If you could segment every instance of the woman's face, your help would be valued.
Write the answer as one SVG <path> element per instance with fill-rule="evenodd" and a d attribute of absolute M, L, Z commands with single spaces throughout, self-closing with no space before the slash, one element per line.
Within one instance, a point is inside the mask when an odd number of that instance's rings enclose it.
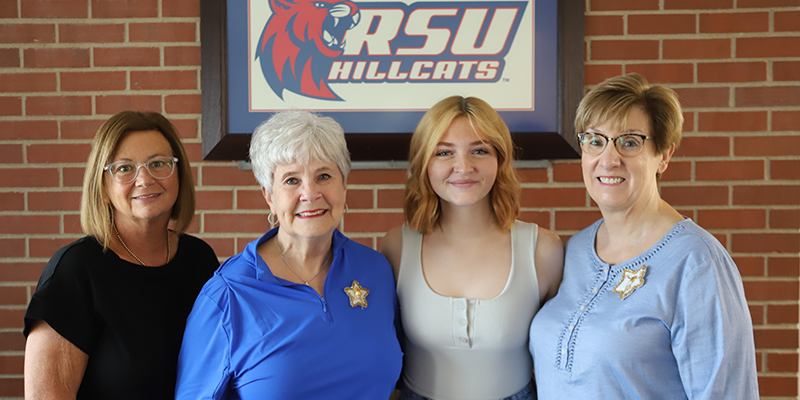
<path fill-rule="evenodd" d="M 592 155 L 582 152 L 582 167 L 584 182 L 589 194 L 602 210 L 626 210 L 638 204 L 660 198 L 655 173 L 665 171 L 674 146 L 661 154 L 656 153 L 653 138 L 645 140 L 643 151 L 637 155 L 624 157 L 619 154 L 613 142 L 609 141 L 600 155 Z M 586 131 L 602 134 L 612 139 L 624 134 L 638 134 L 652 137 L 649 116 L 639 107 L 634 107 L 628 115 L 626 131 L 622 131 L 612 128 L 613 124 L 607 122 L 587 127 Z"/>
<path fill-rule="evenodd" d="M 155 179 L 144 167 L 140 168 L 136 177 L 131 183 L 121 184 L 113 179 L 108 172 L 104 171 L 105 190 L 109 199 L 115 210 L 115 220 L 118 226 L 130 224 L 142 225 L 152 223 L 163 223 L 166 228 L 179 192 L 179 176 L 176 165 L 175 170 L 170 177 L 163 179 Z M 137 164 L 143 164 L 154 157 L 163 156 L 170 157 L 174 156 L 168 141 L 159 131 L 134 131 L 126 134 L 118 144 L 113 158 L 108 164 L 119 161 L 129 161 Z"/>
<path fill-rule="evenodd" d="M 299 238 L 310 239 L 330 235 L 338 227 L 344 213 L 346 189 L 346 185 L 337 165 L 332 162 L 313 162 L 309 164 L 300 164 L 296 163 L 280 165 L 274 171 L 273 180 L 272 195 L 262 187 L 262 192 L 273 214 L 275 214 L 281 227 L 281 232 Z"/>
<path fill-rule="evenodd" d="M 489 202 L 488 195 L 492 188 L 496 178 L 498 166 L 496 150 L 485 141 L 485 137 L 475 132 L 466 117 L 457 117 L 452 123 L 436 147 L 428 165 L 428 177 L 434 190 L 442 202 L 460 206 L 472 205 L 482 201 Z"/>

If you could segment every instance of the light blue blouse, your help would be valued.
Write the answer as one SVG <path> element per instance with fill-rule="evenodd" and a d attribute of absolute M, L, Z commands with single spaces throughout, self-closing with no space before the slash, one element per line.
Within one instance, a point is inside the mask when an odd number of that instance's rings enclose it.
<path fill-rule="evenodd" d="M 257 246 L 278 233 L 276 228 L 246 246 L 243 252 L 227 260 L 203 288 L 188 319 L 178 363 L 177 399 L 311 399 L 334 398 L 387 399 L 392 392 L 401 370 L 402 356 L 395 328 L 397 303 L 391 266 L 380 253 L 349 240 L 337 230 L 333 237 L 333 261 L 325 281 L 322 298 L 312 287 L 276 278 L 256 251 Z M 369 291 L 365 307 L 351 305 L 349 296 L 344 289 L 353 286 L 353 280 Z"/>
<path fill-rule="evenodd" d="M 567 243 L 563 281 L 557 295 L 543 306 L 532 322 L 530 333 L 530 349 L 533 359 L 539 400 L 575 398 L 619 399 L 758 399 L 755 352 L 752 324 L 739 272 L 726 250 L 714 237 L 690 220 L 686 219 L 677 223 L 659 242 L 646 252 L 619 265 L 610 266 L 597 257 L 594 244 L 601 220 L 572 237 Z M 636 287 L 637 280 L 633 273 L 644 266 L 643 284 L 626 295 L 613 292 L 615 288 Z"/>

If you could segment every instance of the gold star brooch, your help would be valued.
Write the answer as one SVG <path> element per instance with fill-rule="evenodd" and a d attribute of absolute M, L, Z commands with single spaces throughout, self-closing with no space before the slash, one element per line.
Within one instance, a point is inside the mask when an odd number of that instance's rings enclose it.
<path fill-rule="evenodd" d="M 363 309 L 368 306 L 367 302 L 366 297 L 369 293 L 369 290 L 362 287 L 361 286 L 358 281 L 354 280 L 351 286 L 344 288 L 345 293 L 349 296 L 350 302 L 350 306 L 353 307 L 359 306 Z"/>
<path fill-rule="evenodd" d="M 644 265 L 635 271 L 627 269 L 623 270 L 623 277 L 621 281 L 613 290 L 613 292 L 619 294 L 619 298 L 623 300 L 644 284 L 644 277 L 647 266 Z"/>

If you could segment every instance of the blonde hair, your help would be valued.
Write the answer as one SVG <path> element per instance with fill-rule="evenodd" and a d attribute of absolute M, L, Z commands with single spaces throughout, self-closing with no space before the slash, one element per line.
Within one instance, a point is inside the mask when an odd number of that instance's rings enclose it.
<path fill-rule="evenodd" d="M 81 215 L 81 227 L 86 234 L 94 236 L 106 249 L 113 236 L 113 207 L 105 189 L 104 168 L 113 159 L 119 143 L 129 132 L 144 131 L 159 131 L 169 143 L 173 156 L 178 158 L 177 171 L 179 182 L 178 196 L 172 209 L 171 218 L 174 222 L 173 230 L 179 233 L 185 232 L 193 217 L 195 209 L 195 193 L 190 164 L 175 128 L 165 117 L 158 113 L 150 112 L 122 111 L 109 118 L 99 129 L 95 136 L 86 167 L 80 207 Z"/>
<path fill-rule="evenodd" d="M 640 106 L 650 120 L 651 135 L 657 153 L 661 153 L 674 144 L 676 148 L 680 144 L 684 119 L 680 103 L 677 95 L 672 89 L 659 85 L 651 85 L 642 75 L 631 73 L 606 80 L 586 94 L 579 104 L 575 121 L 575 127 L 576 133 L 582 133 L 590 126 L 601 124 L 610 121 L 614 127 L 623 130 L 627 125 L 627 119 L 632 107 Z"/>
<path fill-rule="evenodd" d="M 499 114 L 486 102 L 474 97 L 453 96 L 436 103 L 421 119 L 412 136 L 409 155 L 409 168 L 404 201 L 404 212 L 406 221 L 412 229 L 424 234 L 430 233 L 438 223 L 441 213 L 439 199 L 432 186 L 428 177 L 428 165 L 437 145 L 455 119 L 461 117 L 466 117 L 474 131 L 483 137 L 487 143 L 493 147 L 497 153 L 498 165 L 496 180 L 489 194 L 492 211 L 496 225 L 509 230 L 520 213 L 520 201 L 521 187 L 514 170 L 514 147 L 510 132 Z"/>

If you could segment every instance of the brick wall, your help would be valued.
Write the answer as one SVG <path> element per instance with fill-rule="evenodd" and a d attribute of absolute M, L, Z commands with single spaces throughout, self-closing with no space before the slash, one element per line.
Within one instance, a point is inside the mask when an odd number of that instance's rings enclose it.
<path fill-rule="evenodd" d="M 250 171 L 239 171 L 235 163 L 201 161 L 200 116 L 199 0 L 0 0 L 0 398 L 22 397 L 23 357 L 22 314 L 47 259 L 58 248 L 80 236 L 78 205 L 83 168 L 92 135 L 105 118 L 122 109 L 162 111 L 178 126 L 194 168 L 198 191 L 198 216 L 189 230 L 208 241 L 220 257 L 230 257 L 267 229 L 264 204 Z M 686 115 L 685 138 L 663 180 L 663 198 L 717 236 L 733 255 L 741 271 L 754 322 L 761 393 L 764 400 L 798 397 L 798 279 L 800 271 L 800 0 L 591 0 L 587 2 L 585 79 L 588 87 L 617 74 L 636 71 L 676 89 L 682 98 Z M 524 218 L 569 236 L 599 217 L 583 187 L 577 161 L 555 160 L 547 168 L 522 170 Z M 345 233 L 359 241 L 374 247 L 385 230 L 400 223 L 404 171 L 355 171 L 350 175 Z"/>

